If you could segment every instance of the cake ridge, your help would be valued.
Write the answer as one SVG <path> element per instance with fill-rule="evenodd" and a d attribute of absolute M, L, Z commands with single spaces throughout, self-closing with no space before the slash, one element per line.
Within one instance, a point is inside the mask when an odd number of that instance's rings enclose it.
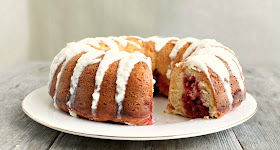
<path fill-rule="evenodd" d="M 198 49 L 191 55 L 193 56 L 195 55 L 210 54 L 215 56 L 218 57 L 226 62 L 232 72 L 232 74 L 236 77 L 240 88 L 243 93 L 244 91 L 244 87 L 243 80 L 240 73 L 241 72 L 235 62 L 237 60 L 234 54 L 230 53 L 229 51 L 225 51 L 224 48 L 220 47 L 213 47 L 209 48 L 204 48 Z"/>
<path fill-rule="evenodd" d="M 62 51 L 62 55 L 61 57 L 64 58 L 65 61 L 63 63 L 61 69 L 58 74 L 57 79 L 54 96 L 54 105 L 57 109 L 56 99 L 57 93 L 57 89 L 59 85 L 60 80 L 62 72 L 64 69 L 64 68 L 70 59 L 71 59 L 75 56 L 83 52 L 88 52 L 92 50 L 92 48 L 86 45 L 81 45 L 77 43 L 71 43 L 66 45 L 68 46 Z M 52 73 L 53 75 L 56 69 L 52 68 L 51 69 L 52 74 L 49 76 L 53 76 Z M 60 59 L 62 58 L 58 58 Z"/>
<path fill-rule="evenodd" d="M 97 48 L 101 48 L 100 47 L 99 43 L 103 43 L 109 47 L 111 49 L 116 50 L 118 49 L 118 45 L 113 39 L 104 37 L 98 37 L 94 38 L 86 38 L 78 42 L 78 43 L 87 44 L 91 45 Z"/>
<path fill-rule="evenodd" d="M 69 42 L 65 48 L 64 48 L 57 54 L 52 62 L 51 66 L 50 67 L 49 79 L 48 86 L 50 92 L 50 85 L 52 81 L 54 75 L 58 67 L 66 58 L 69 54 L 68 53 L 74 52 L 80 49 L 85 49 L 85 51 L 89 51 L 93 49 L 93 48 L 88 45 L 80 44 L 78 44 L 74 42 L 70 43 Z"/>
<path fill-rule="evenodd" d="M 110 65 L 116 61 L 120 60 L 121 59 L 127 55 L 129 53 L 123 52 L 125 51 L 110 50 L 106 52 L 106 53 L 101 61 L 96 73 L 95 80 L 95 86 L 94 93 L 92 95 L 93 100 L 92 101 L 92 106 L 91 106 L 93 114 L 95 114 L 95 110 L 97 109 L 98 102 L 100 97 L 100 93 L 99 92 L 101 88 L 101 86 L 105 73 L 108 69 Z"/>
<path fill-rule="evenodd" d="M 82 73 L 87 66 L 91 64 L 99 63 L 101 60 L 100 56 L 104 55 L 105 53 L 104 51 L 100 51 L 96 50 L 94 51 L 88 52 L 82 55 L 78 60 L 73 72 L 73 75 L 71 76 L 70 93 L 70 97 L 68 102 L 67 103 L 67 104 L 69 108 L 69 112 L 73 111 L 72 110 L 72 106 L 71 108 L 73 101 L 74 103 L 76 90 L 79 80 L 79 78 Z M 74 114 L 74 112 L 71 113 Z"/>
<path fill-rule="evenodd" d="M 188 38 L 184 38 L 177 41 L 170 54 L 169 55 L 169 56 L 171 60 L 170 65 L 169 64 L 168 69 L 166 75 L 169 80 L 171 77 L 171 73 L 173 68 L 174 62 L 174 60 L 177 55 L 179 51 L 184 45 L 188 43 L 191 44 L 195 42 L 200 41 L 198 39 L 190 37 L 186 37 Z"/>
<path fill-rule="evenodd" d="M 110 38 L 118 42 L 124 47 L 126 47 L 128 43 L 129 43 L 135 46 L 140 49 L 141 49 L 141 46 L 132 41 L 130 41 L 126 39 L 127 37 L 127 36 L 113 37 L 115 36 L 111 36 L 107 37 Z"/>
<path fill-rule="evenodd" d="M 132 70 L 137 63 L 142 62 L 146 63 L 150 69 L 152 71 L 150 58 L 148 58 L 143 54 L 139 52 L 135 52 L 133 53 L 132 53 L 120 60 L 117 72 L 116 83 L 116 91 L 115 100 L 118 105 L 117 119 L 121 119 L 121 113 L 120 115 L 123 106 L 122 105 L 123 100 L 124 100 L 127 82 L 130 76 L 130 74 Z"/>
<path fill-rule="evenodd" d="M 155 43 L 155 48 L 156 52 L 162 51 L 161 50 L 166 44 L 172 40 L 179 40 L 179 38 L 175 37 L 169 37 L 163 38 L 156 36 L 151 36 L 153 37 L 149 37 L 144 40 L 149 41 L 151 41 Z"/>

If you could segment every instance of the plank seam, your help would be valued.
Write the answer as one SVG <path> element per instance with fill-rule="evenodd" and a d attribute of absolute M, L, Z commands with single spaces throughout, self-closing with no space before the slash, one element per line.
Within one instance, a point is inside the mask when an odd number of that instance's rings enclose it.
<path fill-rule="evenodd" d="M 47 149 L 50 150 L 50 149 L 55 142 L 58 138 L 60 135 L 61 134 L 63 133 L 61 132 L 60 131 L 57 135 L 52 141 L 49 145 Z"/>
<path fill-rule="evenodd" d="M 233 132 L 240 145 L 243 150 L 244 150 L 244 148 L 242 144 L 236 134 L 233 128 L 232 130 Z"/>

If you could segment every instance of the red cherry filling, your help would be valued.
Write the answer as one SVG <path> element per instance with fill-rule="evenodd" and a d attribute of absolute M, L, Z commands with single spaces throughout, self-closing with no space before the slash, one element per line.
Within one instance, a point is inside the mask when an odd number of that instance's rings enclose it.
<path fill-rule="evenodd" d="M 190 116 L 191 119 L 197 118 L 201 118 L 209 115 L 209 109 L 206 107 L 202 105 L 202 101 L 200 99 L 202 94 L 201 92 L 198 83 L 200 82 L 196 81 L 196 80 L 194 76 L 188 77 L 190 76 L 185 75 L 183 80 L 184 84 L 184 93 L 182 97 L 182 101 L 184 102 L 184 108 L 186 109 L 186 113 Z"/>
<path fill-rule="evenodd" d="M 149 117 L 150 118 L 148 118 L 144 120 L 143 121 L 144 124 L 151 125 L 155 123 L 153 120 L 152 112 Z M 153 110 L 153 98 L 152 96 L 149 104 L 148 102 L 144 104 L 146 105 L 150 108 L 150 112 L 154 111 Z"/>
<path fill-rule="evenodd" d="M 148 125 L 150 125 L 154 124 L 154 123 L 152 115 L 152 113 L 149 118 L 145 119 L 146 120 L 142 121 Z"/>

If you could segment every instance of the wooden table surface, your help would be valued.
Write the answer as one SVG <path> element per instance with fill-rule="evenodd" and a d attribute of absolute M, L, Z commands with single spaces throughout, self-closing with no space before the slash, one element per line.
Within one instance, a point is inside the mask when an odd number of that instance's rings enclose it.
<path fill-rule="evenodd" d="M 84 149 L 134 149 L 198 149 L 251 149 L 280 149 L 280 71 L 280 67 L 273 68 L 269 68 L 254 66 L 243 66 L 243 69 L 247 85 L 247 91 L 258 101 L 258 111 L 251 119 L 242 124 L 230 129 L 216 133 L 208 135 L 190 138 L 173 140 L 153 141 L 123 141 L 107 140 L 77 136 L 57 131 L 44 126 L 32 120 L 22 111 L 21 104 L 24 97 L 34 90 L 46 85 L 48 81 L 48 75 L 50 62 L 33 62 L 24 64 L 6 72 L 0 73 L 0 150 L 13 149 Z"/>

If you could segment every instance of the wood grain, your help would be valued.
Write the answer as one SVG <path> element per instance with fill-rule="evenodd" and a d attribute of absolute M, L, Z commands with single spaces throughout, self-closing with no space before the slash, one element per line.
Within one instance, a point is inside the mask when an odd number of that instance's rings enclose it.
<path fill-rule="evenodd" d="M 0 74 L 0 121 L 0 149 L 27 149 L 48 149 L 56 138 L 58 136 L 59 132 L 46 127 L 39 124 L 34 121 L 24 114 L 22 110 L 21 105 L 23 99 L 27 94 L 36 89 L 46 84 L 48 80 L 47 75 L 49 63 L 34 63 L 25 65 L 10 71 Z"/>
<path fill-rule="evenodd" d="M 71 149 L 102 149 L 107 150 L 111 149 L 128 150 L 148 149 L 159 150 L 167 150 L 174 149 L 178 150 L 185 149 L 209 149 L 213 150 L 220 149 L 242 149 L 237 140 L 234 134 L 231 129 L 217 133 L 204 136 L 190 138 L 184 139 L 171 140 L 153 141 L 129 141 L 107 140 L 99 139 L 83 137 L 68 134 L 64 133 L 59 136 L 54 143 L 50 149 L 54 150 Z"/>
<path fill-rule="evenodd" d="M 280 68 L 262 68 L 251 66 L 243 67 L 247 85 L 247 91 L 255 97 L 258 102 L 258 110 L 255 116 L 248 121 L 236 127 L 220 132 L 203 136 L 184 139 L 157 141 L 125 141 L 107 140 L 83 137 L 68 134 L 50 129 L 37 123 L 24 114 L 21 108 L 21 103 L 25 96 L 36 89 L 47 84 L 49 68 L 50 62 L 37 62 L 25 64 L 9 71 L 0 73 L 0 144 L 0 149 L 129 149 L 217 149 L 280 149 L 280 129 L 279 131 L 280 117 Z"/>
<path fill-rule="evenodd" d="M 244 149 L 280 149 L 280 114 L 280 68 L 259 68 L 251 66 L 244 69 L 248 92 L 257 100 L 258 104 L 258 109 L 256 114 L 251 119 L 244 123 L 238 126 L 233 128 L 234 132 L 238 138 L 242 145 Z"/>

